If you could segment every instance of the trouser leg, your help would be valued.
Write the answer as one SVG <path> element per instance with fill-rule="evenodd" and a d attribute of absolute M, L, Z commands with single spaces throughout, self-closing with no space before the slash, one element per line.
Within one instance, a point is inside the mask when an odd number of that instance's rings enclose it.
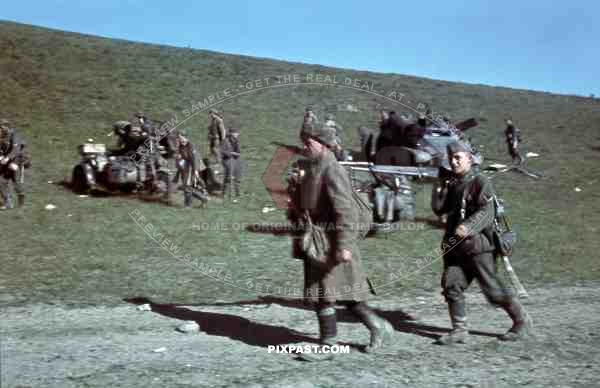
<path fill-rule="evenodd" d="M 531 319 L 521 304 L 514 296 L 512 290 L 504 285 L 497 275 L 496 270 L 495 256 L 491 253 L 484 253 L 473 258 L 473 269 L 477 280 L 483 292 L 487 299 L 492 305 L 500 307 L 505 310 L 513 322 L 512 328 L 499 339 L 506 340 L 516 340 L 522 337 L 528 333 L 532 327 L 532 323 Z"/>
<path fill-rule="evenodd" d="M 497 275 L 495 258 L 492 252 L 488 252 L 473 257 L 470 261 L 470 270 L 478 282 L 483 293 L 488 301 L 495 306 L 501 306 L 506 304 L 512 297 L 512 292 L 510 288 L 506 287 Z"/>
<path fill-rule="evenodd" d="M 2 197 L 3 202 L 2 207 L 4 209 L 8 209 L 12 208 L 12 200 L 10 192 L 9 179 L 2 175 L 0 175 L 0 190 Z"/>
<path fill-rule="evenodd" d="M 184 189 L 184 206 L 187 207 L 191 207 L 192 205 L 193 196 L 192 187 L 187 185 L 186 185 Z"/>
<path fill-rule="evenodd" d="M 452 331 L 447 335 L 440 337 L 437 342 L 438 344 L 447 345 L 466 342 L 468 337 L 466 307 L 464 292 L 468 287 L 470 280 L 463 267 L 456 265 L 450 265 L 445 268 L 442 278 L 442 282 L 443 294 L 447 302 L 449 315 L 452 325 Z"/>
<path fill-rule="evenodd" d="M 23 185 L 21 182 L 21 176 L 24 172 L 20 170 L 15 173 L 15 178 L 14 183 L 15 191 L 17 195 L 17 207 L 21 207 L 23 206 L 25 201 L 25 197 Z"/>

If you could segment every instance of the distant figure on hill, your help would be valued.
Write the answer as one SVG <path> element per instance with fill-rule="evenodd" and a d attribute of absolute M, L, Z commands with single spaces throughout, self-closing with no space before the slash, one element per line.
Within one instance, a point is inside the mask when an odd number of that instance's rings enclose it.
<path fill-rule="evenodd" d="M 513 164 L 522 164 L 524 160 L 520 153 L 519 149 L 519 145 L 521 141 L 521 133 L 520 129 L 516 127 L 510 118 L 505 121 L 507 126 L 504 132 L 508 149 L 509 155 L 511 156 Z"/>

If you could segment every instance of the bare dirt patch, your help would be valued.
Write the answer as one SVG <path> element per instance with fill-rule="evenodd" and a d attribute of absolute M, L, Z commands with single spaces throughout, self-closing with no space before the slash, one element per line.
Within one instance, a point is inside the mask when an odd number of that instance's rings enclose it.
<path fill-rule="evenodd" d="M 119 306 L 69 309 L 55 306 L 37 305 L 4 309 L 0 316 L 2 324 L 1 359 L 3 387 L 47 386 L 64 387 L 99 386 L 257 386 L 292 387 L 335 386 L 465 386 L 469 387 L 524 386 L 595 386 L 597 382 L 600 341 L 598 330 L 600 318 L 600 288 L 596 283 L 577 287 L 534 289 L 526 304 L 536 324 L 535 338 L 515 343 L 502 343 L 495 338 L 511 325 L 503 312 L 489 307 L 479 293 L 471 292 L 468 300 L 471 340 L 467 345 L 443 347 L 432 344 L 435 338 L 450 329 L 445 305 L 437 292 L 409 298 L 376 298 L 372 304 L 396 329 L 393 339 L 378 355 L 368 355 L 361 352 L 361 345 L 368 341 L 368 331 L 342 311 L 338 312 L 340 340 L 351 346 L 351 354 L 340 354 L 332 362 L 308 363 L 297 360 L 295 355 L 268 353 L 267 346 L 281 344 L 311 344 L 319 336 L 314 312 L 300 303 L 278 299 L 191 306 L 153 305 L 153 311 L 138 311 L 134 302 Z M 194 320 L 200 325 L 200 333 L 183 334 L 174 330 L 182 320 Z M 406 320 L 406 311 L 416 314 L 417 321 Z"/>

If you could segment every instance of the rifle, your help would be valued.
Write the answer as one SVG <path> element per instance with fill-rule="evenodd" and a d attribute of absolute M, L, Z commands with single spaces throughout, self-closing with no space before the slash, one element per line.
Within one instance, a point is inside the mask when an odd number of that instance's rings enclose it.
<path fill-rule="evenodd" d="M 437 178 L 439 175 L 439 169 L 436 167 L 426 167 L 404 166 L 376 165 L 369 162 L 343 162 L 339 162 L 342 166 L 346 166 L 355 171 L 365 171 L 370 172 L 373 174 L 379 174 L 395 176 L 414 176 L 420 178 Z"/>
<path fill-rule="evenodd" d="M 504 252 L 512 249 L 512 245 L 509 249 L 498 249 L 502 256 L 502 263 L 508 275 L 510 282 L 517 292 L 517 296 L 524 299 L 528 298 L 528 294 L 519 279 L 511 264 L 508 252 Z M 511 229 L 511 225 L 504 213 L 504 206 L 495 195 L 493 197 L 494 205 L 496 209 L 496 216 L 494 219 L 494 227 L 497 234 L 496 238 L 502 240 L 502 236 L 512 232 L 514 238 L 514 234 Z M 498 219 L 502 222 L 503 228 L 501 228 L 499 224 Z M 507 243 L 511 245 L 514 241 L 508 241 Z M 498 241 L 498 243 L 502 243 L 502 241 Z M 503 229 L 503 232 L 500 231 Z"/>

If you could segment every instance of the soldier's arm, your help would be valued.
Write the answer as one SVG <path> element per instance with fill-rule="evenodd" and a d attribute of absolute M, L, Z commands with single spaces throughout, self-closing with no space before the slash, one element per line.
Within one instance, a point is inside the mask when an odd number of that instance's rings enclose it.
<path fill-rule="evenodd" d="M 335 213 L 335 225 L 337 233 L 337 247 L 338 251 L 347 250 L 351 250 L 353 243 L 357 237 L 357 233 L 358 211 L 354 205 L 352 197 L 352 187 L 348 176 L 345 170 L 340 166 L 332 166 L 324 172 L 325 185 L 328 195 L 332 202 L 333 209 Z"/>
<path fill-rule="evenodd" d="M 221 142 L 222 141 L 225 139 L 226 135 L 226 131 L 223 120 L 221 119 L 219 120 L 218 121 L 218 129 Z"/>
<path fill-rule="evenodd" d="M 474 199 L 477 210 L 462 222 L 468 229 L 470 234 L 472 235 L 480 233 L 486 228 L 493 224 L 495 210 L 493 202 L 493 188 L 490 181 L 481 175 L 474 179 L 478 180 L 480 188 Z"/>
<path fill-rule="evenodd" d="M 230 143 L 228 139 L 224 139 L 220 146 L 220 151 L 222 159 L 223 158 L 231 158 L 231 150 Z"/>

